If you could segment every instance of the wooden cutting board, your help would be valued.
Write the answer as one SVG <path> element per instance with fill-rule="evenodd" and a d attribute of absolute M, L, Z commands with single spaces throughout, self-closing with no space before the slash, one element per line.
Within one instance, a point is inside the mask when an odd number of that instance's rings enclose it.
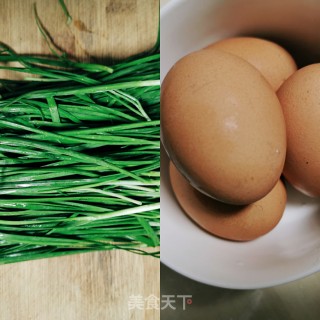
<path fill-rule="evenodd" d="M 118 251 L 85 254 L 4 265 L 0 265 L 0 319 L 9 320 L 63 320 L 91 320 L 160 319 L 159 310 L 153 308 L 141 310 L 137 309 L 129 309 L 130 296 L 141 296 L 146 299 L 153 295 L 159 298 L 159 259 Z M 33 3 L 35 3 L 38 15 L 58 47 L 69 54 L 87 61 L 102 62 L 121 59 L 152 48 L 157 38 L 159 18 L 159 0 L 64 0 L 73 19 L 71 24 L 67 25 L 65 16 L 57 0 L 0 0 L 0 41 L 8 45 L 18 53 L 33 53 L 50 54 L 48 47 L 36 26 L 33 10 Z"/>

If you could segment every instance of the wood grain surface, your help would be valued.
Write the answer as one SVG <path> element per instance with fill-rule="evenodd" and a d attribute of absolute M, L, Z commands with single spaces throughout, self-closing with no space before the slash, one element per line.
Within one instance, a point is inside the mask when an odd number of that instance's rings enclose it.
<path fill-rule="evenodd" d="M 0 265 L 0 319 L 7 320 L 57 320 L 64 319 L 91 320 L 160 319 L 159 310 L 153 308 L 140 310 L 136 308 L 131 311 L 128 306 L 131 295 L 147 298 L 152 295 L 159 297 L 159 275 L 160 271 L 158 258 L 145 257 L 122 251 L 111 252 L 99 252 L 4 265 Z M 64 0 L 73 19 L 70 25 L 66 25 L 66 18 L 57 0 L 0 0 L 0 41 L 8 45 L 19 53 L 51 54 L 47 44 L 37 29 L 33 12 L 33 3 L 36 3 L 36 8 L 39 16 L 57 46 L 63 51 L 82 60 L 99 62 L 112 61 L 125 58 L 152 48 L 157 37 L 159 18 L 159 0 Z"/>

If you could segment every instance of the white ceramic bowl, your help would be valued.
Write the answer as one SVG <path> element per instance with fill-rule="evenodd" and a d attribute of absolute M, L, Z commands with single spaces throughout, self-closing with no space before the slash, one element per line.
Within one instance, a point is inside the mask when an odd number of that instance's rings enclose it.
<path fill-rule="evenodd" d="M 192 279 L 211 285 L 236 289 L 248 289 L 268 287 L 288 282 L 304 277 L 320 270 L 320 201 L 306 197 L 288 186 L 288 203 L 282 220 L 274 230 L 254 241 L 240 243 L 223 240 L 208 234 L 194 224 L 182 211 L 175 199 L 170 186 L 168 175 L 168 159 L 164 151 L 161 151 L 161 261 L 174 270 Z M 161 79 L 165 76 L 172 65 L 181 57 L 188 53 L 201 48 L 219 39 L 235 35 L 267 35 L 274 39 L 281 39 L 282 43 L 292 50 L 300 65 L 320 60 L 320 2 L 313 0 L 232 0 L 173 0 L 161 10 Z"/>

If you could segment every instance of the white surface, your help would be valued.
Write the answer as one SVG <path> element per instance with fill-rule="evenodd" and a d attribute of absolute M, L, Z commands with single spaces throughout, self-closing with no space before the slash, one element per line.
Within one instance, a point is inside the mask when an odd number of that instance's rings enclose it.
<path fill-rule="evenodd" d="M 192 279 L 211 285 L 236 289 L 247 289 L 268 287 L 284 283 L 304 277 L 320 270 L 320 201 L 308 198 L 289 187 L 288 193 L 288 203 L 283 218 L 277 227 L 266 235 L 254 241 L 241 243 L 222 240 L 206 233 L 199 228 L 183 213 L 175 199 L 170 186 L 168 175 L 168 159 L 162 151 L 161 168 L 161 261 L 174 270 Z M 187 53 L 198 49 L 218 39 L 230 34 L 235 31 L 226 29 L 219 30 L 219 24 L 215 22 L 215 13 L 220 12 L 224 3 L 232 4 L 232 1 L 206 0 L 197 1 L 189 0 L 172 1 L 161 11 L 161 71 L 162 79 L 174 62 Z"/>

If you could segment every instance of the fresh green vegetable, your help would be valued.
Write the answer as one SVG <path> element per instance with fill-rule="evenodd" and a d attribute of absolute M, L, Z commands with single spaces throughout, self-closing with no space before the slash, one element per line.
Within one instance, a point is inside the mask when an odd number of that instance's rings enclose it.
<path fill-rule="evenodd" d="M 48 58 L 17 54 L 5 46 L 0 47 L 0 69 L 21 76 L 21 80 L 0 79 L 0 264 L 98 250 L 123 249 L 138 253 L 159 256 L 159 199 L 160 177 L 159 52 L 123 62 L 110 67 L 98 64 L 73 62 L 65 58 Z"/>
<path fill-rule="evenodd" d="M 64 0 L 59 0 L 59 3 L 64 13 L 67 18 L 67 24 L 70 24 L 72 22 L 72 18 L 65 4 Z"/>

